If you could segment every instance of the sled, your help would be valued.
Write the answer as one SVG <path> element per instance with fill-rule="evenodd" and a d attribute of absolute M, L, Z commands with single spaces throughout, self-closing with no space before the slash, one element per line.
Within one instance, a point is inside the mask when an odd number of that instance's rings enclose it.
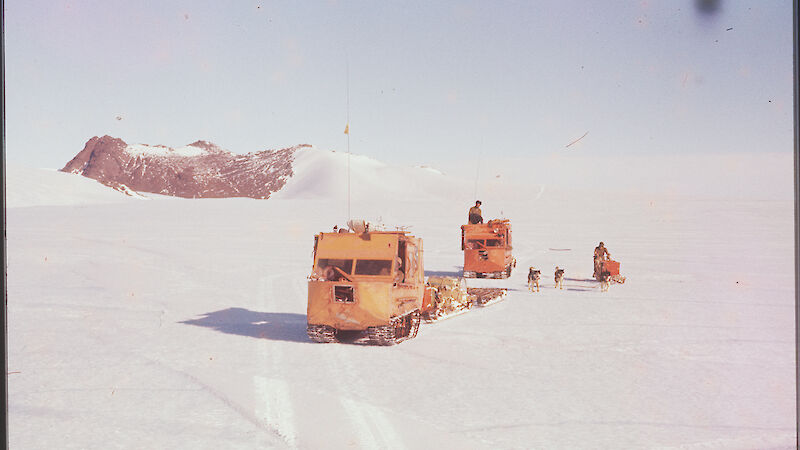
<path fill-rule="evenodd" d="M 595 276 L 596 280 L 600 281 L 601 272 L 602 273 L 606 271 L 609 272 L 612 281 L 621 284 L 625 282 L 626 278 L 620 275 L 620 262 L 613 260 L 604 260 L 600 262 L 600 273 L 596 273 Z"/>
<path fill-rule="evenodd" d="M 427 323 L 440 321 L 466 313 L 474 307 L 482 307 L 491 305 L 504 299 L 507 290 L 503 288 L 467 288 L 464 278 L 446 277 L 437 277 L 431 276 L 428 280 L 421 310 L 422 319 Z"/>

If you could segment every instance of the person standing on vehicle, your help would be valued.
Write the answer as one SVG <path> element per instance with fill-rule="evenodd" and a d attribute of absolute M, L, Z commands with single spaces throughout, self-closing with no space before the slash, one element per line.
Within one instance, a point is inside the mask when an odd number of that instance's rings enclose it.
<path fill-rule="evenodd" d="M 600 274 L 600 267 L 601 261 L 604 261 L 610 259 L 610 254 L 605 246 L 603 242 L 600 242 L 598 246 L 594 250 L 594 271 L 593 275 L 595 278 L 599 272 Z"/>
<path fill-rule="evenodd" d="M 482 202 L 478 200 L 473 207 L 470 208 L 468 214 L 468 223 L 473 224 L 483 223 L 482 213 L 480 207 L 481 203 Z"/>

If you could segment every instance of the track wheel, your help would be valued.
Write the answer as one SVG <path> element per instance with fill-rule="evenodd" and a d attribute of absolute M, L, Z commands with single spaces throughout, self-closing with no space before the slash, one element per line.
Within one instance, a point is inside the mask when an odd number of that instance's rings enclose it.
<path fill-rule="evenodd" d="M 312 341 L 322 343 L 333 343 L 338 342 L 337 335 L 337 330 L 331 326 L 325 325 L 317 325 L 307 324 L 307 334 Z"/>

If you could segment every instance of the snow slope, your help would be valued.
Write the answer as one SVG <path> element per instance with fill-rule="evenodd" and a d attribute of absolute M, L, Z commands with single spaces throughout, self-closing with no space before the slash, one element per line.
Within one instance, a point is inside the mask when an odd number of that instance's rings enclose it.
<path fill-rule="evenodd" d="M 292 167 L 294 173 L 281 190 L 271 197 L 275 199 L 339 199 L 346 200 L 348 189 L 348 165 L 350 176 L 350 189 L 351 199 L 361 200 L 380 199 L 394 199 L 409 200 L 428 197 L 433 193 L 449 196 L 458 191 L 457 181 L 437 171 L 426 168 L 389 165 L 366 156 L 332 151 L 312 147 L 299 149 L 296 153 Z"/>
<path fill-rule="evenodd" d="M 29 206 L 62 205 L 79 205 L 121 202 L 131 200 L 130 196 L 110 188 L 92 179 L 86 178 L 79 175 L 47 169 L 37 169 L 11 165 L 6 167 L 6 195 L 7 207 L 11 208 Z"/>
<path fill-rule="evenodd" d="M 131 201 L 8 209 L 8 415 L 10 448 L 609 448 L 789 449 L 796 444 L 793 214 L 791 197 L 754 200 L 738 195 L 725 171 L 707 172 L 707 182 L 732 186 L 713 199 L 676 198 L 674 193 L 635 193 L 597 202 L 596 191 L 573 190 L 581 173 L 553 184 L 530 178 L 527 188 L 509 197 L 499 178 L 481 188 L 485 216 L 511 218 L 518 268 L 508 280 L 470 280 L 469 284 L 509 287 L 506 301 L 436 324 L 423 324 L 417 338 L 393 347 L 311 344 L 305 336 L 306 277 L 309 273 L 314 234 L 346 221 L 344 198 L 323 197 L 342 178 L 328 178 L 313 158 L 298 173 L 318 173 L 316 185 L 310 176 L 271 200 L 225 199 L 154 201 Z M 424 238 L 426 275 L 459 275 L 461 268 L 460 231 L 475 185 L 466 181 L 460 191 L 435 190 L 420 176 L 423 195 L 387 202 L 385 189 L 391 176 L 417 184 L 417 176 L 353 157 L 358 166 L 352 208 L 362 217 L 379 217 Z M 591 279 L 591 251 L 600 239 L 605 242 L 629 281 L 602 293 Z M 540 293 L 525 290 L 525 270 L 534 264 L 545 274 Z M 765 183 L 792 178 L 790 167 L 777 165 L 762 173 Z M 553 266 L 566 267 L 565 289 L 552 289 Z M 47 204 L 54 190 L 43 177 L 38 204 Z"/>

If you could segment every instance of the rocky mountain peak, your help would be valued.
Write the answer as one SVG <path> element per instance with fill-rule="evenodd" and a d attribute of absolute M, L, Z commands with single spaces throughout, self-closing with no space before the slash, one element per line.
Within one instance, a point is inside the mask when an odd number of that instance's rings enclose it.
<path fill-rule="evenodd" d="M 203 140 L 198 140 L 188 145 L 194 147 L 201 148 L 209 152 L 225 152 L 221 148 L 214 144 L 210 142 Z"/>
<path fill-rule="evenodd" d="M 222 149 L 211 142 L 200 140 L 183 147 L 176 148 L 138 144 L 131 145 L 118 138 L 106 135 L 89 139 L 83 148 L 61 171 L 80 174 L 119 190 L 124 189 L 190 198 L 250 197 L 255 198 L 267 198 L 282 187 L 293 174 L 292 164 L 296 150 L 310 146 L 305 144 L 278 150 L 273 150 L 237 155 Z"/>

